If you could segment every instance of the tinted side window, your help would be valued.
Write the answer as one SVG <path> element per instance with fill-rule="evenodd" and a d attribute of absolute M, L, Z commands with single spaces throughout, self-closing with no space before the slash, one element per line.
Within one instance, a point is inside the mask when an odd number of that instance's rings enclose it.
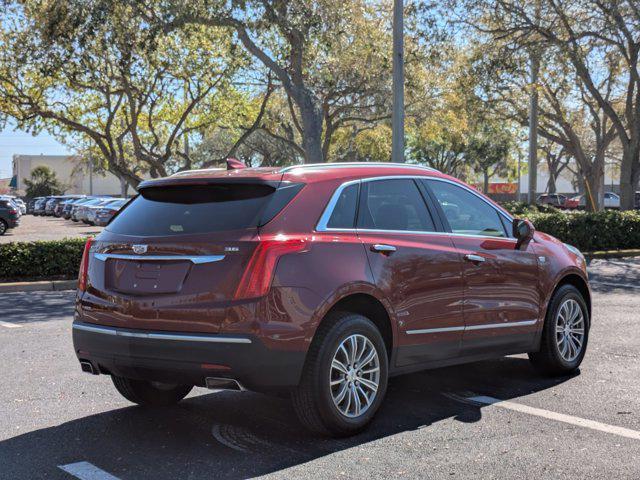
<path fill-rule="evenodd" d="M 436 230 L 432 219 L 419 190 L 412 179 L 396 179 L 366 182 L 362 184 L 362 202 L 359 210 L 358 221 L 358 228 L 366 229 L 385 230 L 433 232 Z"/>
<path fill-rule="evenodd" d="M 430 187 L 441 207 L 453 233 L 500 237 L 506 237 L 503 225 L 496 210 L 477 196 L 463 188 L 450 183 L 433 180 L 425 180 L 426 184 Z"/>
<path fill-rule="evenodd" d="M 327 228 L 337 228 L 352 229 L 354 226 L 358 195 L 358 184 L 353 184 L 343 189 L 336 203 L 332 214 L 327 224 Z"/>

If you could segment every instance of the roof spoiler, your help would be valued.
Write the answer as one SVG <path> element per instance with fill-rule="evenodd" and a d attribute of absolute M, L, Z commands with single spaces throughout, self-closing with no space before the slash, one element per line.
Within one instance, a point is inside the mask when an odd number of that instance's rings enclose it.
<path fill-rule="evenodd" d="M 241 161 L 235 158 L 230 157 L 226 159 L 227 169 L 228 170 L 234 170 L 247 168 L 247 166 Z"/>

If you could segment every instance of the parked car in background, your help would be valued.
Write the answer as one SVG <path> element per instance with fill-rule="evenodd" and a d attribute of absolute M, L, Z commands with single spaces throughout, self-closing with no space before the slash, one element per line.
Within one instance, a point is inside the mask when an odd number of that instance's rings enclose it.
<path fill-rule="evenodd" d="M 78 198 L 72 199 L 65 202 L 62 210 L 61 217 L 66 219 L 70 219 L 73 207 L 77 205 L 80 205 L 89 201 L 94 197 L 90 197 L 84 196 Z"/>
<path fill-rule="evenodd" d="M 0 197 L 0 235 L 4 235 L 7 230 L 17 227 L 20 222 L 20 213 L 19 208 L 9 197 Z"/>
<path fill-rule="evenodd" d="M 93 219 L 94 224 L 100 226 L 106 226 L 113 217 L 128 201 L 128 199 L 116 199 L 116 200 L 109 202 L 106 204 L 95 209 L 95 213 Z"/>
<path fill-rule="evenodd" d="M 115 200 L 119 200 L 119 198 L 107 198 L 109 199 L 104 199 L 100 202 L 96 204 L 87 207 L 86 218 L 86 223 L 90 225 L 95 225 L 96 212 L 100 209 L 110 204 Z"/>
<path fill-rule="evenodd" d="M 54 208 L 53 213 L 55 217 L 62 217 L 63 210 L 65 206 L 68 202 L 73 201 L 80 198 L 84 198 L 84 195 L 67 195 L 57 202 Z"/>
<path fill-rule="evenodd" d="M 604 206 L 605 208 L 614 209 L 620 209 L 620 197 L 618 194 L 611 192 L 605 192 L 604 195 Z"/>
<path fill-rule="evenodd" d="M 36 197 L 29 200 L 28 199 L 27 206 L 27 214 L 34 214 L 35 207 L 35 203 L 38 201 L 43 199 L 45 197 Z"/>
<path fill-rule="evenodd" d="M 33 215 L 36 216 L 42 216 L 45 214 L 46 202 L 48 201 L 49 197 L 40 197 L 39 199 L 34 202 L 34 206 Z"/>
<path fill-rule="evenodd" d="M 14 202 L 19 208 L 21 215 L 25 215 L 27 212 L 27 208 L 25 203 L 22 199 L 15 197 L 13 199 Z"/>
<path fill-rule="evenodd" d="M 92 198 L 90 201 L 74 206 L 72 212 L 72 220 L 77 221 L 81 221 L 84 223 L 88 223 L 87 216 L 90 208 L 94 206 L 102 204 L 106 199 L 103 197 L 96 198 Z"/>
<path fill-rule="evenodd" d="M 585 199 L 584 195 L 577 195 L 575 196 L 570 198 L 565 201 L 565 208 L 569 209 L 573 209 L 584 208 L 585 204 Z"/>
<path fill-rule="evenodd" d="M 570 209 L 586 209 L 586 195 L 581 194 L 566 200 L 565 204 L 565 208 Z M 619 195 L 613 192 L 604 192 L 604 208 L 611 209 L 620 209 L 620 199 Z"/>
<path fill-rule="evenodd" d="M 51 197 L 47 197 L 47 201 L 46 201 L 44 214 L 48 216 L 53 216 L 54 214 L 54 210 L 57 204 L 65 198 L 64 196 L 49 196 Z"/>
<path fill-rule="evenodd" d="M 567 196 L 560 194 L 543 194 L 538 196 L 537 201 L 537 205 L 541 205 L 552 206 L 559 208 L 565 208 L 565 204 L 567 200 Z"/>
<path fill-rule="evenodd" d="M 342 436 L 359 432 L 370 422 L 384 399 L 388 377 L 409 372 L 527 352 L 533 365 L 545 374 L 566 376 L 578 368 L 586 352 L 590 324 L 591 300 L 584 256 L 575 248 L 538 231 L 526 220 L 519 220 L 465 183 L 429 168 L 401 164 L 343 163 L 288 167 L 248 168 L 227 172 L 193 172 L 140 183 L 139 192 L 95 239 L 88 240 L 82 257 L 72 330 L 75 353 L 84 372 L 111 376 L 114 386 L 128 401 L 147 406 L 176 404 L 196 385 L 216 389 L 252 390 L 292 395 L 293 408 L 305 426 L 318 433 Z"/>

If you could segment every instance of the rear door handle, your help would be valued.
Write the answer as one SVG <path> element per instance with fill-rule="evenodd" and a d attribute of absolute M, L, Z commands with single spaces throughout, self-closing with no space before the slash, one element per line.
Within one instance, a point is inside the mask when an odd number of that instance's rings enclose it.
<path fill-rule="evenodd" d="M 384 244 L 375 244 L 370 247 L 371 251 L 376 252 L 387 254 L 391 254 L 397 250 L 395 246 Z"/>
<path fill-rule="evenodd" d="M 471 254 L 467 254 L 463 256 L 465 260 L 473 263 L 481 263 L 485 262 L 485 258 L 479 255 Z"/>

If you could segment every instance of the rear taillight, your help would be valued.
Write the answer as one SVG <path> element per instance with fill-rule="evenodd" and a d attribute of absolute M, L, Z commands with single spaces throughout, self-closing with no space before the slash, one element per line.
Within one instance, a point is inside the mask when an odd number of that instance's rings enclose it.
<path fill-rule="evenodd" d="M 302 251 L 307 248 L 307 242 L 303 239 L 298 238 L 296 239 L 281 239 L 260 241 L 247 265 L 247 266 L 234 295 L 235 299 L 255 298 L 265 295 L 269 290 L 279 258 L 285 255 Z"/>
<path fill-rule="evenodd" d="M 9 212 L 7 213 L 12 214 L 16 214 L 19 212 L 15 209 L 11 209 L 7 211 Z"/>
<path fill-rule="evenodd" d="M 94 239 L 88 239 L 85 245 L 79 270 L 78 285 L 78 290 L 82 292 L 86 291 L 88 274 L 89 258 L 89 253 Z"/>

